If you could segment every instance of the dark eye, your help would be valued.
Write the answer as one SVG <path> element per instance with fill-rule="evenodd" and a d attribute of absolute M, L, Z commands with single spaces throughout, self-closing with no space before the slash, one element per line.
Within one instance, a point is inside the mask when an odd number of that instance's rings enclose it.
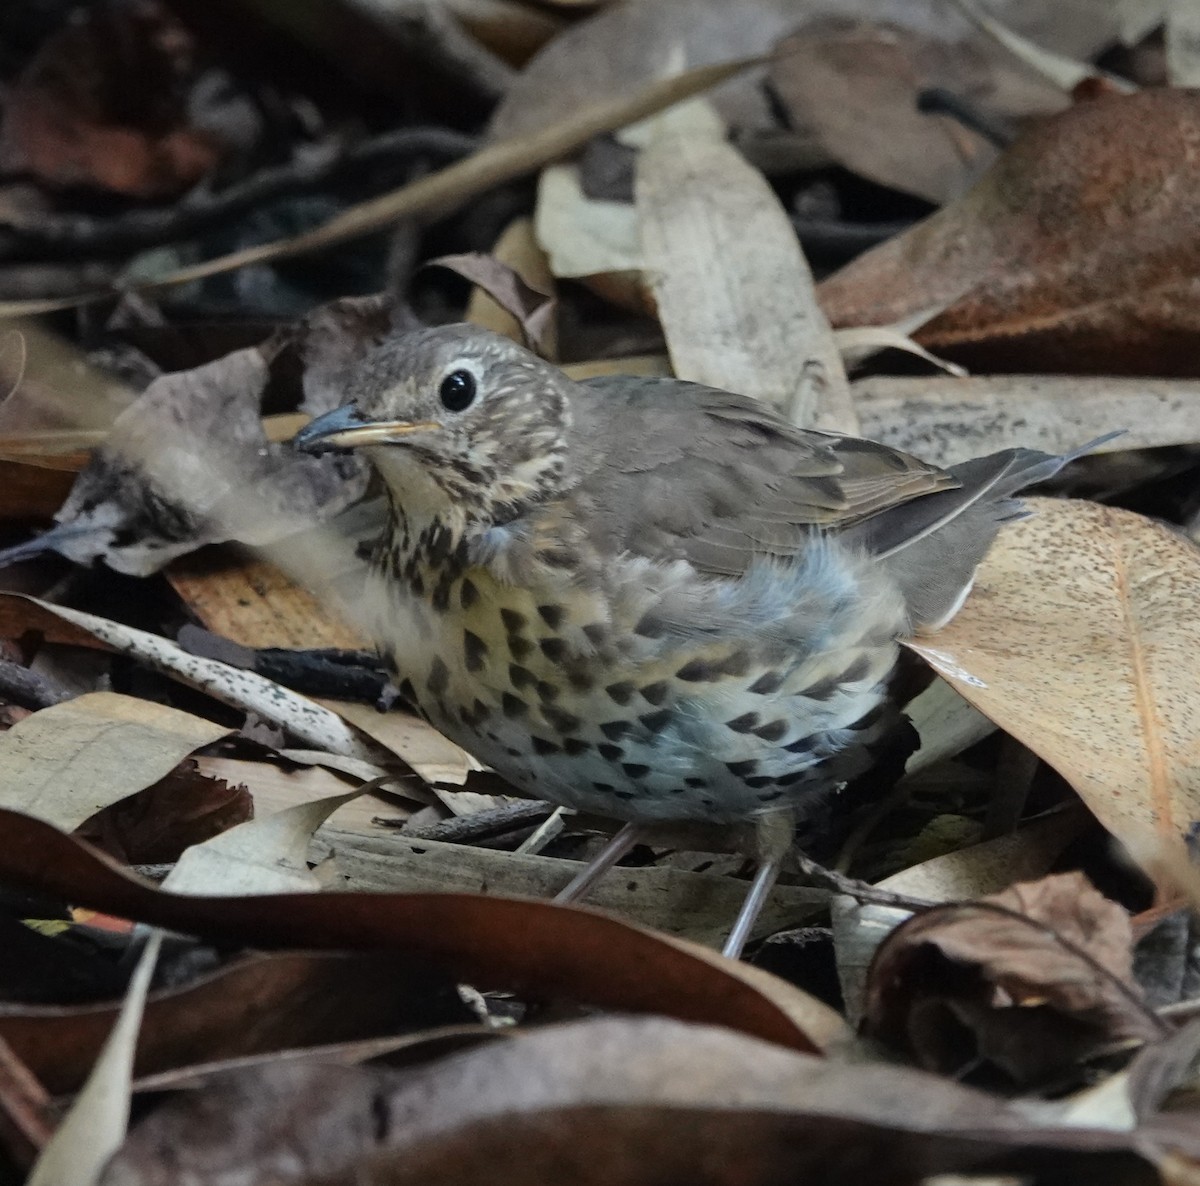
<path fill-rule="evenodd" d="M 474 376 L 466 370 L 456 370 L 445 376 L 440 385 L 439 394 L 441 402 L 446 409 L 455 412 L 463 411 L 473 402 L 476 392 L 476 381 Z"/>

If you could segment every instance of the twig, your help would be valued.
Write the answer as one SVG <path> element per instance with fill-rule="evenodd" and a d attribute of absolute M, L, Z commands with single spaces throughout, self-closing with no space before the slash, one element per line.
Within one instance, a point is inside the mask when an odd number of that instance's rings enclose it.
<path fill-rule="evenodd" d="M 551 815 L 554 809 L 549 804 L 538 801 L 526 801 L 507 804 L 467 815 L 455 817 L 418 829 L 405 828 L 402 836 L 407 840 L 426 840 L 453 843 L 468 843 L 514 830 L 520 827 L 539 822 Z"/>
<path fill-rule="evenodd" d="M 795 857 L 800 872 L 812 882 L 815 886 L 852 897 L 862 902 L 905 910 L 915 913 L 945 904 L 883 889 L 863 881 L 844 875 L 819 864 L 796 850 Z"/>
<path fill-rule="evenodd" d="M 282 197 L 326 185 L 344 172 L 382 161 L 424 156 L 452 162 L 477 149 L 479 138 L 443 127 L 411 127 L 385 133 L 351 146 L 327 144 L 307 147 L 286 164 L 265 168 L 245 180 L 215 193 L 205 188 L 195 189 L 174 206 L 132 210 L 111 218 L 96 218 L 79 214 L 41 214 L 28 223 L 0 225 L 0 259 L 36 252 L 42 255 L 125 252 L 183 238 Z"/>
<path fill-rule="evenodd" d="M 72 698 L 72 693 L 40 674 L 12 661 L 0 659 L 0 696 L 24 708 L 37 710 L 61 703 Z"/>

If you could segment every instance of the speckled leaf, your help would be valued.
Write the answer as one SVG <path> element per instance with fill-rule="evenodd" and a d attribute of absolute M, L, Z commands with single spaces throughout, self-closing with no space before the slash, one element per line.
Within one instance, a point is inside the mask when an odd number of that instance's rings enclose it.
<path fill-rule="evenodd" d="M 966 698 L 1066 777 L 1105 827 L 1139 852 L 1147 839 L 1183 837 L 1200 814 L 1200 626 L 1195 609 L 1200 590 L 1200 551 L 1169 529 L 1134 513 L 1084 502 L 1029 499 L 1034 517 L 1005 528 L 979 571 L 975 589 L 957 618 L 939 634 L 908 643 Z"/>

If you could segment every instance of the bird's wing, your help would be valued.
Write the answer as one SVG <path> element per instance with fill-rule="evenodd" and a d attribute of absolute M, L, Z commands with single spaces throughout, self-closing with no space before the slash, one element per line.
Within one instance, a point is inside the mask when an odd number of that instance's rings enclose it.
<path fill-rule="evenodd" d="M 589 536 L 614 550 L 655 559 L 686 559 L 702 571 L 715 575 L 741 575 L 756 556 L 795 557 L 803 551 L 816 529 L 837 531 L 928 493 L 957 487 L 956 477 L 883 444 L 797 428 L 757 401 L 716 389 L 671 380 L 612 377 L 582 383 L 576 406 L 575 455 L 584 457 L 583 477 L 570 497 L 570 513 Z"/>

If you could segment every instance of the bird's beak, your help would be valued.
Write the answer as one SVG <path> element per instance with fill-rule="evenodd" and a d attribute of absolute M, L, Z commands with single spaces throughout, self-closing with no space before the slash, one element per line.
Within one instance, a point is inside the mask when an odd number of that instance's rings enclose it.
<path fill-rule="evenodd" d="M 440 428 L 438 422 L 374 421 L 368 419 L 351 403 L 315 418 L 295 435 L 293 443 L 297 449 L 307 452 L 318 452 L 333 448 L 348 448 L 395 443 L 402 438 L 416 433 Z"/>

